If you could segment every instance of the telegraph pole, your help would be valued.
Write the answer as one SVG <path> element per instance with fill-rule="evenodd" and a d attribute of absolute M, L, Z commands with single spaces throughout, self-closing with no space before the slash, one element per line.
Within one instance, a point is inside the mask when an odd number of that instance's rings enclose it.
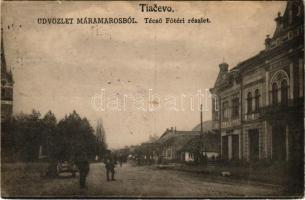
<path fill-rule="evenodd" d="M 200 160 L 202 163 L 203 159 L 203 147 L 204 149 L 203 144 L 203 129 L 202 114 L 202 103 L 200 106 Z"/>
<path fill-rule="evenodd" d="M 204 137 L 203 132 L 203 126 L 202 111 L 202 105 L 201 103 L 200 110 L 200 136 L 201 140 L 200 145 L 200 156 L 202 159 L 204 165 L 208 164 L 205 162 L 207 162 L 206 141 L 206 137 Z M 203 155 L 204 152 L 204 157 Z"/>
<path fill-rule="evenodd" d="M 203 128 L 202 115 L 202 105 L 201 103 L 200 110 L 200 134 L 203 135 Z"/>

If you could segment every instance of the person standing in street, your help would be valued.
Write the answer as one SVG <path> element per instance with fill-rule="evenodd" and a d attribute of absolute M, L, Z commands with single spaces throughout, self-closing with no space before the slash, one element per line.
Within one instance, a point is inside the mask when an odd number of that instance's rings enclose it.
<path fill-rule="evenodd" d="M 86 153 L 84 152 L 83 152 L 77 157 L 76 162 L 76 164 L 79 170 L 79 175 L 80 179 L 79 181 L 81 190 L 82 189 L 84 188 L 87 189 L 86 180 L 88 174 L 90 169 L 88 158 Z"/>
<path fill-rule="evenodd" d="M 107 158 L 105 163 L 105 167 L 106 171 L 107 181 L 111 181 L 109 180 L 115 181 L 114 174 L 115 176 L 115 162 L 113 158 Z M 111 175 L 111 180 L 110 177 L 110 173 Z"/>

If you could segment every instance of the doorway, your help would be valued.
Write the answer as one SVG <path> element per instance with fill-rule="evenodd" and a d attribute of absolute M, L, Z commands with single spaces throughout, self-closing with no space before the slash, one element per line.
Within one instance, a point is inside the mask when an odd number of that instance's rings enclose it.
<path fill-rule="evenodd" d="M 272 127 L 272 160 L 282 161 L 286 159 L 286 143 L 285 132 L 285 128 L 286 127 L 277 125 Z"/>
<path fill-rule="evenodd" d="M 255 161 L 259 160 L 259 130 L 257 129 L 252 129 L 248 131 L 249 143 L 249 160 L 251 161 Z"/>

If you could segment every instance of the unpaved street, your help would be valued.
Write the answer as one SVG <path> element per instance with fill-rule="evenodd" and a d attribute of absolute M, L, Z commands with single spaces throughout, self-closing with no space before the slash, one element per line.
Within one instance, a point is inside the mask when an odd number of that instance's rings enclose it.
<path fill-rule="evenodd" d="M 218 178 L 208 177 L 202 174 L 198 174 L 171 170 L 162 170 L 147 166 L 132 166 L 128 164 L 116 168 L 116 181 L 107 182 L 103 163 L 95 163 L 90 165 L 90 171 L 87 182 L 88 186 L 88 190 L 79 190 L 78 177 L 72 178 L 65 177 L 52 179 L 41 178 L 35 181 L 35 183 L 23 184 L 23 187 L 17 190 L 11 189 L 15 187 L 7 185 L 2 188 L 6 190 L 7 195 L 12 196 L 92 196 L 100 197 L 113 196 L 146 197 L 170 196 L 175 197 L 209 197 L 248 196 L 269 196 L 280 195 L 280 188 L 270 185 L 261 185 L 257 183 L 250 183 L 238 181 L 233 181 L 228 178 Z M 21 179 L 16 182 L 23 181 Z"/>

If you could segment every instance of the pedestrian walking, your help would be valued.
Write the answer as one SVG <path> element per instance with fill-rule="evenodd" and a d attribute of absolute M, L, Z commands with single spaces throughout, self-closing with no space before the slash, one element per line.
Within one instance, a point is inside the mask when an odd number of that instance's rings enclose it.
<path fill-rule="evenodd" d="M 86 184 L 86 179 L 90 169 L 90 167 L 87 155 L 85 152 L 83 152 L 78 155 L 76 160 L 76 164 L 79 170 L 79 178 L 80 187 L 81 189 L 86 188 L 86 189 L 88 188 Z"/>
<path fill-rule="evenodd" d="M 115 176 L 115 164 L 116 164 L 113 158 L 107 158 L 105 163 L 105 167 L 106 171 L 107 181 L 111 181 L 109 180 L 115 181 L 114 174 Z M 111 180 L 110 177 L 110 173 L 111 175 Z"/>

